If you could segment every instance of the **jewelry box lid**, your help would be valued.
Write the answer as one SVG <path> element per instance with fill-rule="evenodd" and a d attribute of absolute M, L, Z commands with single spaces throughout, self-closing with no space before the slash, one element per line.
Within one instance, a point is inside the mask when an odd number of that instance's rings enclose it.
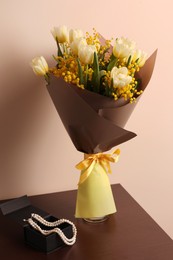
<path fill-rule="evenodd" d="M 50 215 L 46 212 L 38 208 L 31 205 L 30 201 L 27 195 L 24 195 L 24 196 L 14 199 L 8 201 L 1 204 L 0 205 L 0 209 L 3 215 L 9 218 L 14 220 L 20 224 L 22 225 L 26 225 L 27 224 L 23 222 L 23 219 L 28 219 L 31 215 L 31 213 L 36 213 L 42 216 L 43 217 L 49 216 Z"/>

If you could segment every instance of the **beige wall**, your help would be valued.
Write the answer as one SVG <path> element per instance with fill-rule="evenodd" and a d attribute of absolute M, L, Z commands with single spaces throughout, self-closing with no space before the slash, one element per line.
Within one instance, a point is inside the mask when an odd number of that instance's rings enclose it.
<path fill-rule="evenodd" d="M 107 38 L 125 36 L 135 40 L 139 46 L 150 54 L 157 48 L 159 49 L 155 70 L 149 86 L 141 99 L 129 121 L 126 128 L 137 133 L 138 137 L 119 146 L 122 152 L 120 162 L 112 167 L 114 173 L 110 177 L 112 183 L 120 182 L 129 192 L 164 229 L 169 234 L 173 237 L 173 168 L 172 150 L 173 142 L 173 120 L 172 116 L 173 108 L 172 98 L 173 94 L 173 55 L 172 51 L 173 41 L 172 26 L 173 22 L 172 13 L 173 4 L 171 0 L 160 1 L 152 0 L 128 0 L 120 1 L 110 0 L 108 6 L 105 1 L 91 0 L 85 1 L 75 0 L 71 1 L 45 0 L 0 0 L 0 126 L 0 199 L 8 198 L 16 196 L 46 193 L 77 188 L 79 173 L 73 166 L 84 156 L 76 151 L 63 126 L 47 93 L 44 82 L 41 78 L 36 78 L 28 64 L 34 56 L 44 55 L 47 59 L 57 50 L 50 30 L 53 26 L 65 24 L 72 28 L 80 28 L 84 31 L 91 30 L 93 26 L 103 35 Z"/>

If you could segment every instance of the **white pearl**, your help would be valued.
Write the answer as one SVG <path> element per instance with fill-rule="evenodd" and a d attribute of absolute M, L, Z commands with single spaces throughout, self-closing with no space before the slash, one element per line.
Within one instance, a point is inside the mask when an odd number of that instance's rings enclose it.
<path fill-rule="evenodd" d="M 77 230 L 73 222 L 70 221 L 66 219 L 62 219 L 52 222 L 47 221 L 39 215 L 34 213 L 32 213 L 30 218 L 27 220 L 30 225 L 35 229 L 37 230 L 44 235 L 48 235 L 52 233 L 56 233 L 60 236 L 64 243 L 68 245 L 72 245 L 76 242 Z M 63 223 L 67 223 L 71 225 L 72 226 L 73 236 L 72 238 L 67 238 L 63 232 L 62 231 L 62 230 L 55 226 L 57 226 Z M 41 229 L 41 228 L 36 222 L 35 223 L 32 218 L 37 219 L 37 221 L 46 226 L 52 227 L 56 227 L 50 230 L 45 230 Z"/>

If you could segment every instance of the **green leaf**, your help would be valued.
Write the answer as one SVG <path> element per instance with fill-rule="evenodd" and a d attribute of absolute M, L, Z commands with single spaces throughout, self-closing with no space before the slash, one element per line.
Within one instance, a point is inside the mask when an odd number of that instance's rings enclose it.
<path fill-rule="evenodd" d="M 111 61 L 115 60 L 113 59 L 116 58 L 113 53 L 112 53 L 110 57 L 110 61 Z"/>
<path fill-rule="evenodd" d="M 79 59 L 77 57 L 78 70 L 79 82 L 80 84 L 84 84 L 83 72 L 81 64 Z"/>
<path fill-rule="evenodd" d="M 132 56 L 130 55 L 127 62 L 126 67 L 128 67 L 131 62 L 131 60 Z"/>
<path fill-rule="evenodd" d="M 48 73 L 47 72 L 44 76 L 44 77 L 46 81 L 48 86 L 50 83 L 50 77 Z"/>
<path fill-rule="evenodd" d="M 107 67 L 107 71 L 111 71 L 114 66 L 116 65 L 117 59 L 114 55 L 112 55 L 109 63 Z"/>
<path fill-rule="evenodd" d="M 94 52 L 94 56 L 93 69 L 94 70 L 93 74 L 93 78 L 92 83 L 93 81 L 94 91 L 98 93 L 99 93 L 100 83 L 99 68 L 98 56 L 96 52 Z"/>
<path fill-rule="evenodd" d="M 58 49 L 57 54 L 58 56 L 63 57 L 63 53 L 62 53 L 57 37 L 56 40 Z"/>
<path fill-rule="evenodd" d="M 114 81 L 113 83 L 113 77 L 111 80 L 111 85 L 110 89 L 112 93 L 114 88 L 113 86 L 114 84 L 113 85 Z"/>
<path fill-rule="evenodd" d="M 54 55 L 52 55 L 53 59 L 58 62 L 58 60 L 56 56 Z"/>
<path fill-rule="evenodd" d="M 87 88 L 88 83 L 87 85 L 88 81 L 88 64 L 86 64 L 86 68 L 85 69 L 86 73 L 84 81 L 85 88 Z"/>

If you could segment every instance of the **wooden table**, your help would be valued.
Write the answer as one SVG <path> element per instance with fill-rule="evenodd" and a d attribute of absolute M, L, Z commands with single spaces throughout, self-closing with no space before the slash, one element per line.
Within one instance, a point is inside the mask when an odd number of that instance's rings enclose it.
<path fill-rule="evenodd" d="M 91 260 L 173 260 L 173 243 L 171 239 L 156 223 L 139 205 L 125 190 L 120 184 L 112 185 L 112 187 L 118 212 L 115 214 L 110 216 L 108 220 L 102 223 L 94 224 L 87 223 L 81 219 L 74 219 L 74 213 L 76 197 L 76 191 L 68 191 L 35 196 L 30 197 L 32 204 L 50 213 L 50 214 L 59 218 L 67 218 L 75 222 L 78 230 L 77 242 L 71 247 L 63 247 L 54 252 L 47 255 L 28 246 L 24 243 L 23 234 L 23 228 L 18 224 L 1 215 L 0 213 L 0 259 L 5 260 L 10 260 L 14 259 L 21 260 Z"/>

